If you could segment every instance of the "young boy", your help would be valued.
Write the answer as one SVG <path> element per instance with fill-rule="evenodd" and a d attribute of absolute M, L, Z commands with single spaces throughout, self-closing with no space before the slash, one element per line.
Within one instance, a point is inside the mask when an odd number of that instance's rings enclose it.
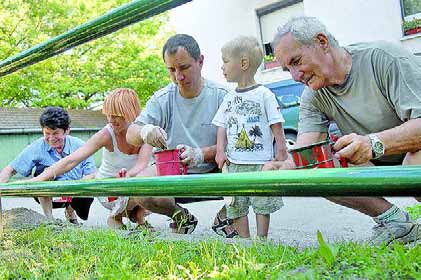
<path fill-rule="evenodd" d="M 287 159 L 287 151 L 282 127 L 283 117 L 274 94 L 268 89 L 255 82 L 254 76 L 263 59 L 263 55 L 257 40 L 253 37 L 241 36 L 228 42 L 222 47 L 223 73 L 228 82 L 237 82 L 237 88 L 226 96 L 215 116 L 212 123 L 218 127 L 216 161 L 219 167 L 225 169 L 228 173 L 261 171 L 264 164 L 272 160 L 282 161 Z M 234 220 L 234 226 L 238 232 L 240 237 L 249 238 L 248 211 L 250 204 L 256 214 L 257 236 L 261 238 L 267 238 L 270 219 L 270 214 L 280 209 L 283 205 L 282 197 L 234 197 L 227 207 L 227 216 Z M 276 141 L 276 154 L 275 159 L 273 143 L 274 137 Z"/>

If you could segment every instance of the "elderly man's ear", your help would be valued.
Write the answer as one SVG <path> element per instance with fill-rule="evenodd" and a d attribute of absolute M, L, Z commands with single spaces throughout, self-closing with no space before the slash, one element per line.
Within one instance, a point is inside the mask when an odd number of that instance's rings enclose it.
<path fill-rule="evenodd" d="M 324 33 L 320 33 L 316 35 L 314 39 L 315 40 L 315 44 L 319 46 L 322 50 L 328 50 L 330 46 L 329 41 L 327 37 Z"/>

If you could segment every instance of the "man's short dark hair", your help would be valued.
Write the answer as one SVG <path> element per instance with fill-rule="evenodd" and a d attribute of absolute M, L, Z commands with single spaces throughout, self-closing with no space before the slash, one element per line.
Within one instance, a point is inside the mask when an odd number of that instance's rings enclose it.
<path fill-rule="evenodd" d="M 171 55 L 176 53 L 178 48 L 182 47 L 188 52 L 190 56 L 196 60 L 198 60 L 201 54 L 200 48 L 197 42 L 192 36 L 185 34 L 176 34 L 168 39 L 165 44 L 162 51 L 162 56 L 165 61 L 165 55 L 166 53 Z"/>
<path fill-rule="evenodd" d="M 51 129 L 55 129 L 60 128 L 66 131 L 69 128 L 71 120 L 67 112 L 63 108 L 59 107 L 46 107 L 42 114 L 41 115 L 39 120 L 42 128 L 47 127 Z"/>

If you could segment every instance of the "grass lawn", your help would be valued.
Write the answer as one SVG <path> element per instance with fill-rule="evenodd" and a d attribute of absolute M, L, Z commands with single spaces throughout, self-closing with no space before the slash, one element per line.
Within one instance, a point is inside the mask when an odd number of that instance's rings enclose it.
<path fill-rule="evenodd" d="M 150 234 L 125 237 L 115 232 L 107 230 L 84 230 L 76 228 L 62 228 L 42 226 L 32 230 L 5 231 L 0 243 L 0 279 L 341 279 L 421 279 L 421 245 L 405 247 L 397 244 L 387 247 L 373 247 L 351 243 L 326 246 L 321 235 L 319 237 L 319 248 L 302 250 L 277 244 L 258 242 L 249 247 L 236 244 L 227 244 L 217 240 L 197 242 L 159 240 Z M 420 214 L 421 205 L 409 209 L 414 218 Z"/>

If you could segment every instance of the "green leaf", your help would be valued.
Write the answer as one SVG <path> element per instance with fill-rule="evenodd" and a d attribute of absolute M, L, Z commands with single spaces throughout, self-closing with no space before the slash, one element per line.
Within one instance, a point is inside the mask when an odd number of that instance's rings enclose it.
<path fill-rule="evenodd" d="M 319 245 L 319 252 L 329 267 L 331 267 L 333 264 L 335 260 L 336 254 L 337 253 L 336 250 L 332 250 L 332 248 L 326 244 L 320 231 L 317 231 L 317 238 Z"/>

